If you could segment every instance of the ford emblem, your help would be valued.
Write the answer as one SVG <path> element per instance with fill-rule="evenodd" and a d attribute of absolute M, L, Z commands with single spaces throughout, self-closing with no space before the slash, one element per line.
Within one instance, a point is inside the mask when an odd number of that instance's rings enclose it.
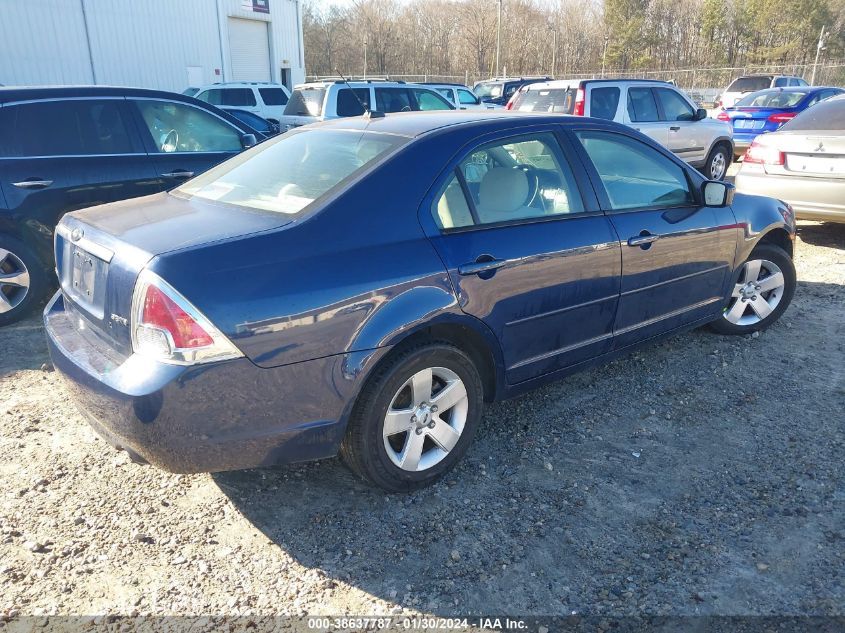
<path fill-rule="evenodd" d="M 70 237 L 73 242 L 77 242 L 82 238 L 84 233 L 82 229 L 80 228 L 74 228 L 71 233 Z"/>

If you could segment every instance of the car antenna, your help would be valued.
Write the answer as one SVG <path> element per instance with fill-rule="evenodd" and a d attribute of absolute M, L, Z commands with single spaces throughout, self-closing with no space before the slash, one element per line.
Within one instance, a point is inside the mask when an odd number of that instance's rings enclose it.
<path fill-rule="evenodd" d="M 379 118 L 385 118 L 385 113 L 375 110 L 371 110 L 360 98 L 356 93 L 343 74 L 336 68 L 336 71 L 346 85 L 350 90 L 364 112 L 364 118 L 368 119 Z"/>

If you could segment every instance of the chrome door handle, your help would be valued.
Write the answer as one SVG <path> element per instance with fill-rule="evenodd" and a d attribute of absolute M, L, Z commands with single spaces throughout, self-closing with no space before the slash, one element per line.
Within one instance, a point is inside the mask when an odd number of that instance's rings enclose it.
<path fill-rule="evenodd" d="M 639 235 L 640 236 L 631 237 L 627 240 L 628 245 L 632 247 L 648 245 L 658 240 L 661 237 L 658 235 L 649 234 Z"/>
<path fill-rule="evenodd" d="M 162 177 L 173 178 L 190 178 L 194 176 L 194 172 L 190 171 L 180 170 L 161 174 Z"/>
<path fill-rule="evenodd" d="M 13 183 L 12 182 L 13 186 L 26 189 L 43 189 L 48 187 L 53 184 L 53 180 L 26 180 L 22 181 Z"/>
<path fill-rule="evenodd" d="M 506 260 L 491 259 L 486 261 L 478 261 L 461 265 L 458 268 L 458 274 L 464 276 L 473 275 L 496 270 L 502 267 L 507 263 Z"/>

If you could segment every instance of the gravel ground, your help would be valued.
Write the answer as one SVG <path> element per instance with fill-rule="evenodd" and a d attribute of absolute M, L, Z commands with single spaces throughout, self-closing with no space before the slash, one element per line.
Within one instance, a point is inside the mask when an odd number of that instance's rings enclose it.
<path fill-rule="evenodd" d="M 440 485 L 412 495 L 385 495 L 357 482 L 337 459 L 290 468 L 180 477 L 135 464 L 97 438 L 68 401 L 59 377 L 49 369 L 39 318 L 0 330 L 0 617 L 16 614 L 387 614 L 391 613 L 648 614 L 845 614 L 845 379 L 845 226 L 801 223 L 798 250 L 799 285 L 795 301 L 780 322 L 758 337 L 728 338 L 700 329 L 489 409 L 468 458 Z"/>

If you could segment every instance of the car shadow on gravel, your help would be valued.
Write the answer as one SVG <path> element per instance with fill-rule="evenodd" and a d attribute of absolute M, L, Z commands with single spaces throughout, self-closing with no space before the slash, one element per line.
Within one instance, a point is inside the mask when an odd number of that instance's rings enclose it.
<path fill-rule="evenodd" d="M 831 222 L 817 223 L 798 222 L 798 235 L 803 242 L 817 246 L 845 249 L 845 223 L 835 223 Z"/>
<path fill-rule="evenodd" d="M 0 327 L 0 377 L 21 370 L 27 370 L 38 369 L 50 361 L 40 313 L 36 313 L 17 323 Z"/>
<path fill-rule="evenodd" d="M 348 584 L 389 603 L 432 614 L 499 613 L 624 615 L 633 613 L 694 614 L 834 613 L 845 604 L 843 583 L 823 580 L 838 576 L 845 519 L 841 412 L 845 406 L 842 369 L 842 337 L 842 285 L 801 282 L 791 312 L 759 337 L 721 337 L 700 328 L 509 401 L 491 405 L 466 459 L 434 488 L 407 495 L 389 495 L 364 485 L 337 459 L 285 468 L 214 474 L 214 481 L 250 522 L 303 566 L 323 572 L 329 587 Z"/>

